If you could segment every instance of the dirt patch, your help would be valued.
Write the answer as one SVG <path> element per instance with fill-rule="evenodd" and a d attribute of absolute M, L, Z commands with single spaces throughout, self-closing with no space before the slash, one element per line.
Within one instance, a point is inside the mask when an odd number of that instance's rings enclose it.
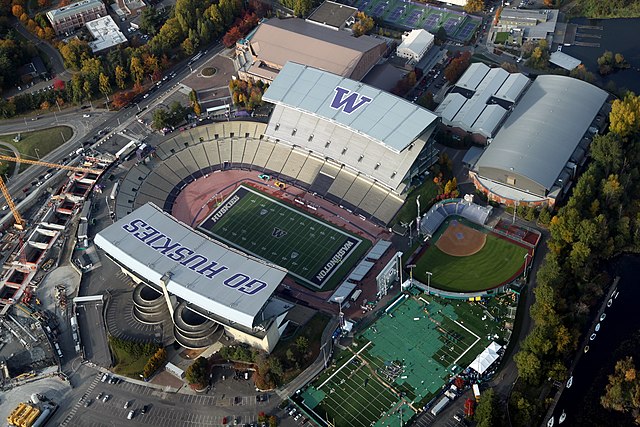
<path fill-rule="evenodd" d="M 478 252 L 484 247 L 486 240 L 486 234 L 453 220 L 449 224 L 447 228 L 435 244 L 438 249 L 449 255 L 460 257 L 473 255 Z"/>

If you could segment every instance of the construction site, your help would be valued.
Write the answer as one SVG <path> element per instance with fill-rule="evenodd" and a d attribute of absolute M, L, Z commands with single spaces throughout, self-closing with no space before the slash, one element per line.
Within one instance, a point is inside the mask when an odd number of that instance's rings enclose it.
<path fill-rule="evenodd" d="M 61 362 L 75 357 L 81 350 L 77 322 L 70 302 L 77 290 L 81 271 L 74 263 L 74 250 L 85 244 L 87 220 L 93 193 L 101 193 L 101 186 L 96 184 L 115 159 L 112 155 L 96 154 L 78 157 L 74 163 L 62 165 L 32 160 L 18 159 L 21 163 L 28 163 L 59 170 L 48 174 L 48 180 L 26 197 L 32 201 L 26 207 L 22 202 L 20 212 L 11 198 L 4 182 L 0 181 L 0 187 L 13 217 L 13 224 L 5 224 L 0 234 L 0 326 L 0 387 L 5 391 L 44 377 L 56 377 L 67 380 L 60 370 Z M 21 403 L 6 416 L 10 426 L 41 426 L 55 409 L 56 404 L 34 394 L 29 403 Z M 64 354 L 63 348 L 74 348 L 77 354 Z M 14 157 L 0 156 L 0 160 L 17 161 Z M 62 340 L 73 341 L 73 345 L 62 345 Z"/>

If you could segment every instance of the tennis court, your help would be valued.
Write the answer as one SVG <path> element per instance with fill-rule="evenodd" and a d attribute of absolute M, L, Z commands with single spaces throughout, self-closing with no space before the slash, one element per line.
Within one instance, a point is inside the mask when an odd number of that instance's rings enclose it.
<path fill-rule="evenodd" d="M 405 20 L 406 23 L 410 26 L 415 27 L 417 23 L 422 16 L 424 12 L 425 11 L 419 10 L 413 10 Z"/>
<path fill-rule="evenodd" d="M 367 250 L 371 246 L 371 242 L 307 214 L 249 187 L 240 186 L 204 220 L 199 229 L 217 239 L 248 253 L 288 269 L 289 273 L 303 283 L 318 289 L 328 289 L 336 286 Z"/>
<path fill-rule="evenodd" d="M 404 422 L 438 394 L 451 377 L 468 366 L 487 344 L 481 337 L 494 333 L 498 325 L 488 325 L 481 310 L 464 302 L 456 304 L 414 291 L 412 296 L 402 295 L 390 305 L 386 313 L 356 338 L 355 343 L 341 354 L 335 366 L 324 371 L 302 394 L 304 405 L 337 426 L 400 426 L 400 412 Z"/>

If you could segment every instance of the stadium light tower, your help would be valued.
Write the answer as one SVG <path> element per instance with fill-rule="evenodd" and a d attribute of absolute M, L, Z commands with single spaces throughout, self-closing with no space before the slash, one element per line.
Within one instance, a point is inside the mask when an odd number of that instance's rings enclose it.
<path fill-rule="evenodd" d="M 418 239 L 420 236 L 420 210 L 421 212 L 420 205 L 420 195 L 418 195 L 416 199 L 417 211 L 416 224 L 416 228 Z"/>
<path fill-rule="evenodd" d="M 344 325 L 344 316 L 342 310 L 342 302 L 344 301 L 345 297 L 343 296 L 339 296 L 334 298 L 334 301 L 338 303 L 339 305 L 339 320 L 340 328 L 342 329 Z"/>
<path fill-rule="evenodd" d="M 524 254 L 524 280 L 526 284 L 527 276 L 527 258 L 530 256 L 528 252 Z"/>
<path fill-rule="evenodd" d="M 413 285 L 413 268 L 417 267 L 416 266 L 415 264 L 410 264 L 405 266 L 410 270 L 410 284 Z"/>
<path fill-rule="evenodd" d="M 426 272 L 428 278 L 427 289 L 427 294 L 430 295 L 430 284 L 431 280 L 432 272 L 425 271 L 425 274 Z"/>

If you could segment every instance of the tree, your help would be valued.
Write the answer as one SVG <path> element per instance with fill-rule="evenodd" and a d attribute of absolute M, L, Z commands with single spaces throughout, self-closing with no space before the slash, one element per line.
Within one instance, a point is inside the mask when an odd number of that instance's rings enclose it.
<path fill-rule="evenodd" d="M 496 409 L 496 399 L 494 389 L 488 389 L 483 394 L 476 408 L 474 418 L 477 423 L 477 427 L 492 427 L 497 425 Z"/>
<path fill-rule="evenodd" d="M 581 64 L 577 66 L 577 67 L 570 71 L 569 76 L 591 83 L 595 82 L 596 78 L 594 74 L 588 71 L 588 69 L 583 65 L 585 64 Z"/>
<path fill-rule="evenodd" d="M 190 385 L 194 385 L 202 387 L 207 383 L 208 367 L 208 363 L 206 358 L 202 357 L 198 357 L 187 369 L 185 373 L 185 378 Z"/>
<path fill-rule="evenodd" d="M 452 60 L 450 64 L 445 68 L 444 73 L 446 80 L 451 83 L 455 83 L 469 66 L 470 64 L 471 53 L 469 51 L 465 51 L 458 57 Z"/>
<path fill-rule="evenodd" d="M 235 45 L 236 42 L 242 37 L 242 33 L 240 31 L 238 27 L 234 26 L 234 27 L 230 28 L 224 36 L 222 40 L 223 43 L 225 47 L 230 48 Z"/>
<path fill-rule="evenodd" d="M 501 64 L 501 68 L 510 73 L 515 73 L 519 72 L 518 67 L 515 63 L 507 61 L 506 61 Z"/>
<path fill-rule="evenodd" d="M 307 338 L 304 336 L 300 336 L 296 339 L 295 344 L 297 349 L 299 353 L 304 354 L 308 351 L 309 342 Z"/>
<path fill-rule="evenodd" d="M 118 88 L 123 89 L 126 87 L 126 83 L 127 73 L 124 68 L 120 65 L 116 65 L 114 72 L 115 76 L 116 84 Z"/>
<path fill-rule="evenodd" d="M 605 175 L 608 175 L 612 172 L 618 172 L 622 165 L 623 157 L 623 151 L 621 141 L 614 134 L 608 133 L 604 135 L 595 135 L 590 146 L 590 153 L 593 160 L 597 162 L 604 171 Z"/>
<path fill-rule="evenodd" d="M 197 101 L 193 103 L 193 111 L 195 115 L 199 116 L 202 114 L 202 110 L 200 105 L 198 101 Z"/>
<path fill-rule="evenodd" d="M 103 73 L 100 73 L 99 78 L 99 89 L 100 91 L 104 96 L 108 98 L 108 97 L 112 92 L 110 81 L 108 76 Z"/>
<path fill-rule="evenodd" d="M 430 110 L 434 110 L 436 106 L 435 103 L 433 95 L 434 94 L 429 91 L 427 91 L 417 100 L 417 104 L 425 108 Z"/>
<path fill-rule="evenodd" d="M 15 17 L 19 18 L 25 13 L 23 8 L 22 6 L 18 4 L 14 4 L 12 7 L 12 13 Z"/>
<path fill-rule="evenodd" d="M 439 26 L 434 35 L 435 36 L 435 40 L 441 43 L 445 41 L 446 41 L 448 36 L 446 31 L 443 26 Z"/>
<path fill-rule="evenodd" d="M 369 33 L 374 26 L 374 22 L 373 18 L 368 16 L 363 12 L 356 12 L 355 16 L 356 22 L 352 26 L 352 30 L 355 37 L 359 37 L 362 35 Z"/>
<path fill-rule="evenodd" d="M 627 137 L 638 132 L 640 129 L 640 98 L 630 91 L 623 99 L 617 99 L 612 103 L 611 110 L 609 117 L 610 121 L 610 130 L 615 133 L 623 137 Z"/>
<path fill-rule="evenodd" d="M 157 108 L 152 114 L 152 127 L 157 130 L 167 127 L 169 116 L 169 112 L 162 108 Z"/>
<path fill-rule="evenodd" d="M 481 12 L 484 8 L 484 0 L 467 0 L 467 1 L 464 7 L 465 12 L 470 13 L 476 13 Z"/>
<path fill-rule="evenodd" d="M 312 1 L 310 0 L 295 0 L 293 9 L 294 11 L 294 15 L 297 17 L 306 17 L 307 15 L 310 11 L 312 7 Z"/>
<path fill-rule="evenodd" d="M 277 418 L 273 415 L 272 414 L 269 418 L 269 427 L 276 427 L 277 425 Z"/>
<path fill-rule="evenodd" d="M 514 357 L 519 373 L 523 380 L 531 384 L 537 384 L 541 376 L 541 364 L 540 360 L 536 355 L 529 351 L 521 350 Z"/>
<path fill-rule="evenodd" d="M 632 357 L 629 356 L 618 361 L 615 366 L 613 375 L 609 375 L 607 384 L 605 390 L 605 394 L 601 396 L 600 401 L 601 405 L 605 408 L 614 410 L 620 412 L 629 412 L 634 419 L 636 424 L 640 423 L 640 379 Z"/>
<path fill-rule="evenodd" d="M 622 194 L 623 189 L 618 179 L 618 174 L 610 174 L 607 179 L 602 181 L 602 192 L 607 202 L 610 206 L 618 203 L 619 199 Z"/>
<path fill-rule="evenodd" d="M 130 73 L 133 80 L 137 83 L 141 83 L 144 77 L 144 68 L 141 59 L 136 56 L 131 57 L 130 69 Z"/>
<path fill-rule="evenodd" d="M 146 34 L 153 36 L 157 34 L 162 22 L 162 14 L 153 7 L 149 6 L 149 7 L 144 8 L 140 16 L 140 20 L 139 25 L 141 31 Z"/>

